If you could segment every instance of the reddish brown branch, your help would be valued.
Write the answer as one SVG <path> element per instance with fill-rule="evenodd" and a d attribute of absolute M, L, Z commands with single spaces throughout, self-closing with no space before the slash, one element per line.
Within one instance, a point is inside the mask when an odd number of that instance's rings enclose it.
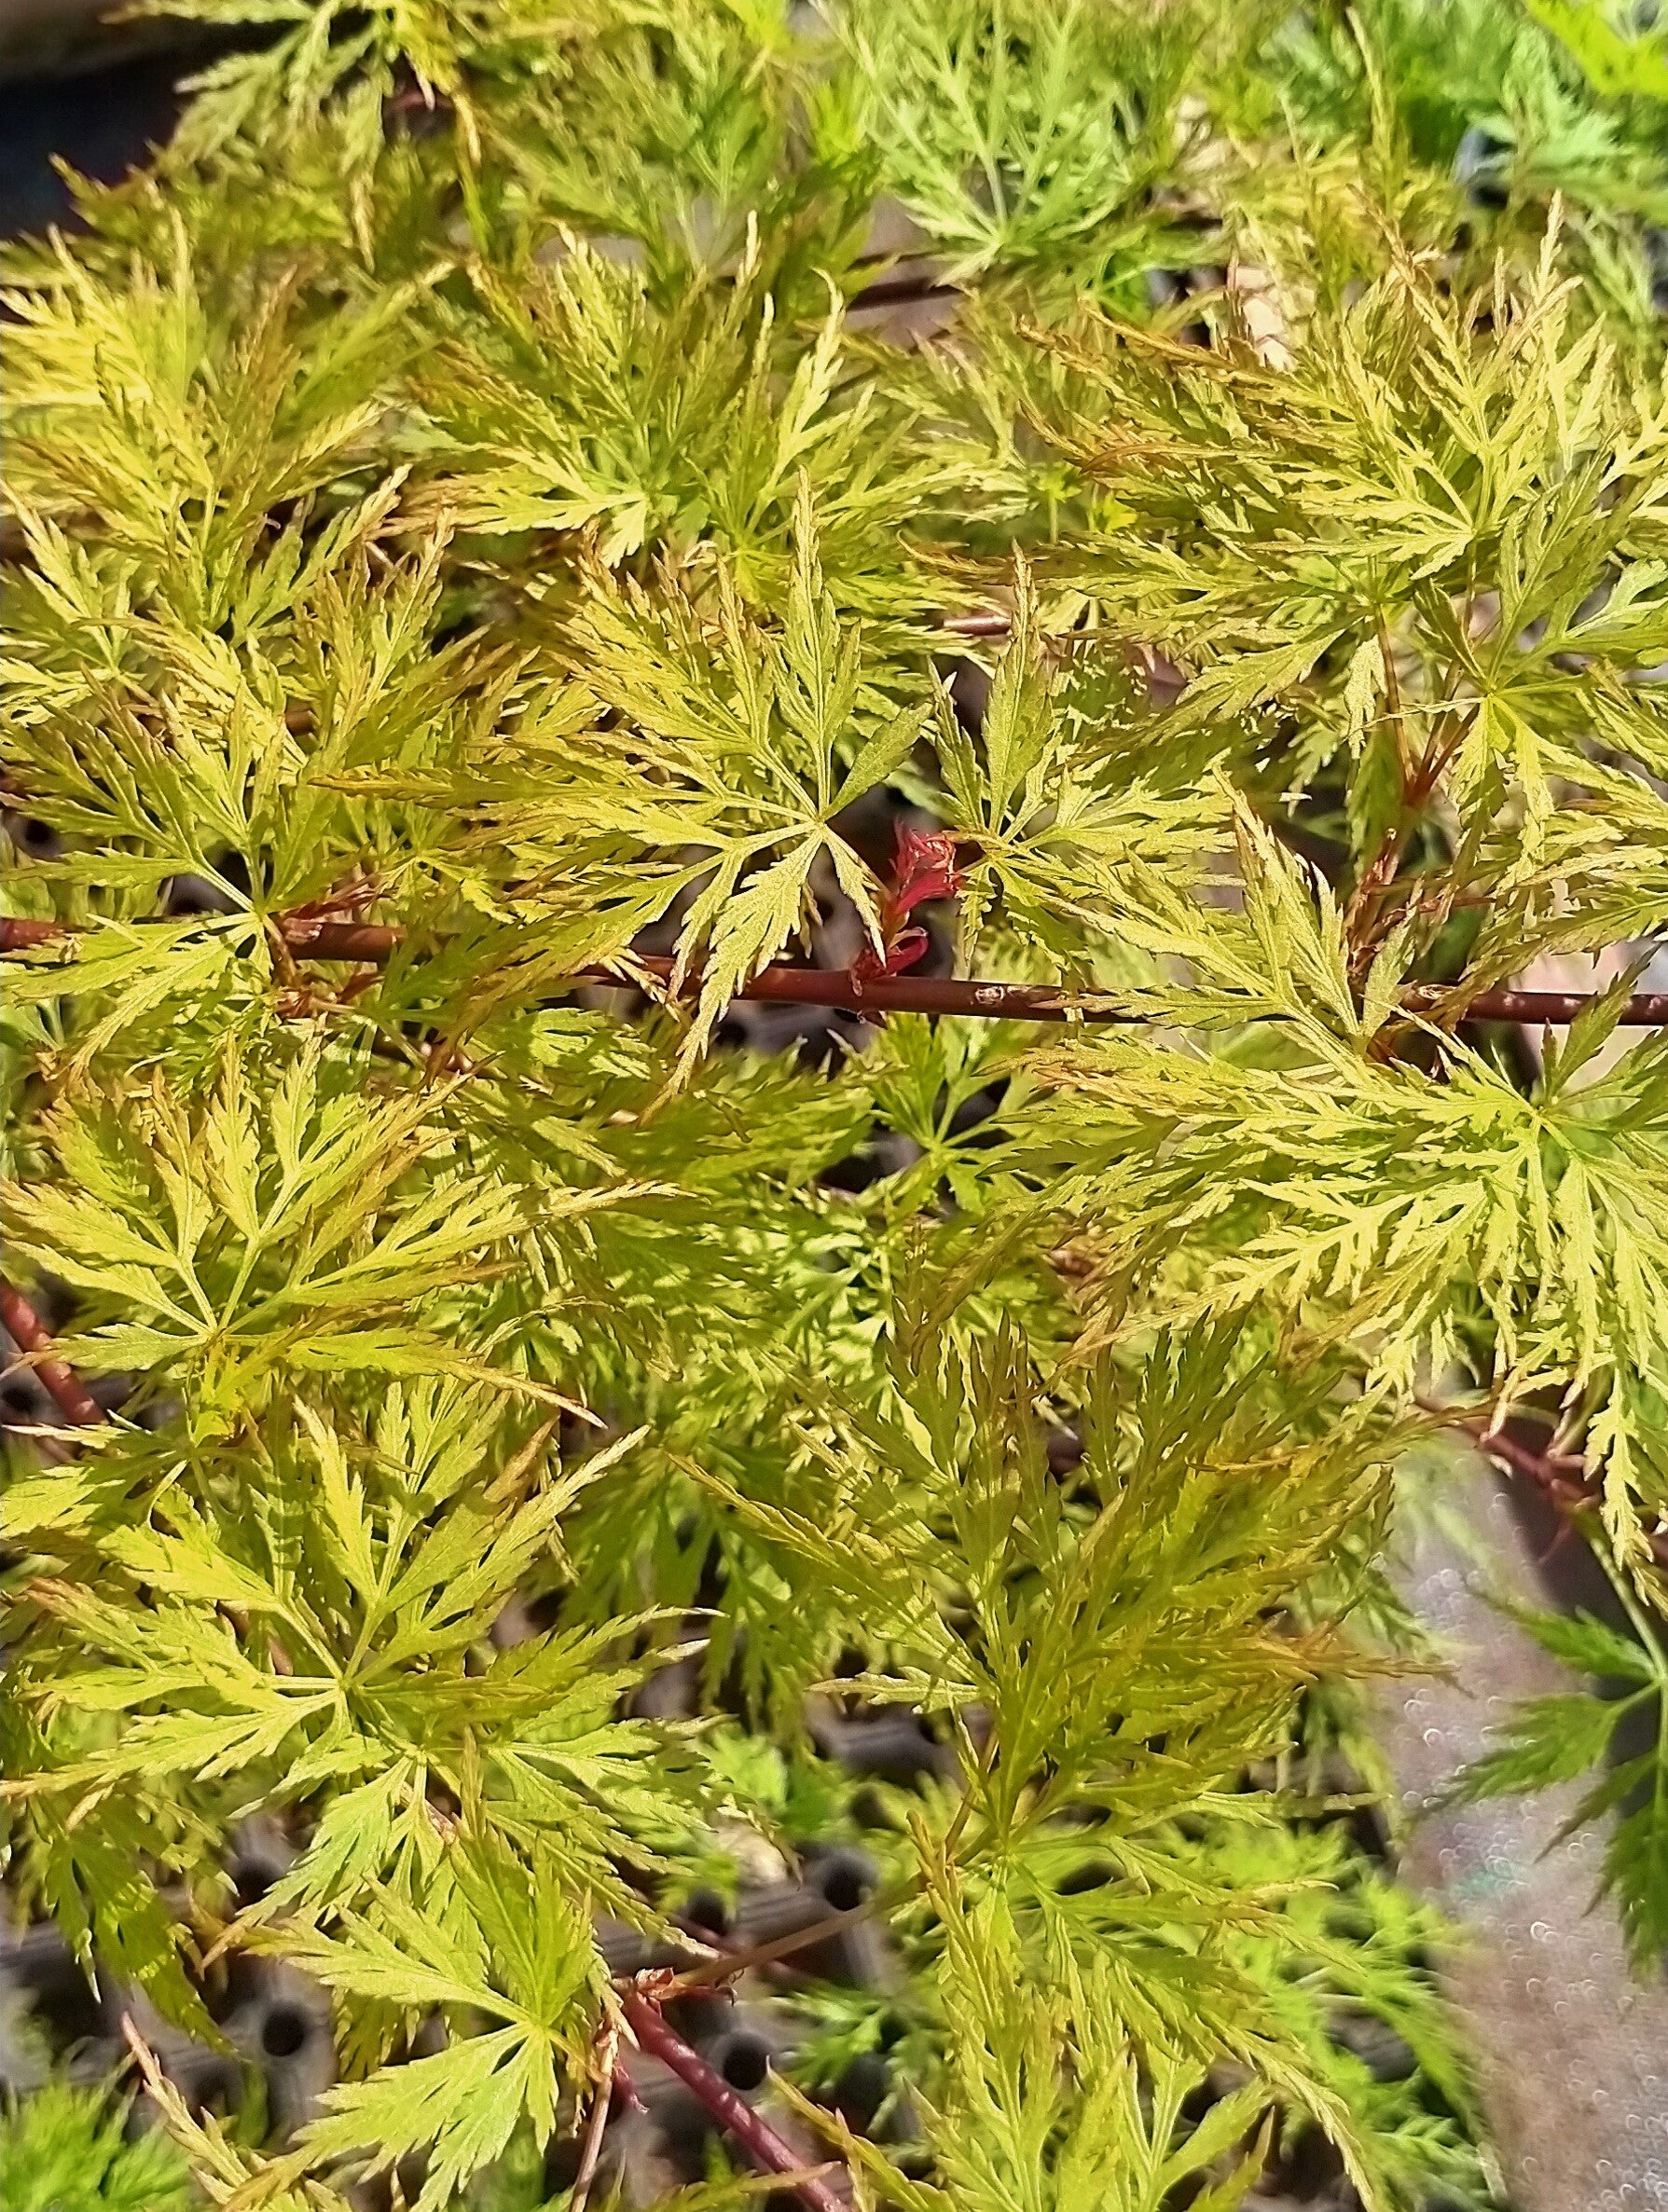
<path fill-rule="evenodd" d="M 365 923 L 322 920 L 308 916 L 277 916 L 277 925 L 283 941 L 293 955 L 379 964 L 388 961 L 402 942 L 406 933 L 398 927 Z"/>
<path fill-rule="evenodd" d="M 70 933 L 68 927 L 54 921 L 7 916 L 0 919 L 0 949 L 7 953 L 39 946 Z"/>
<path fill-rule="evenodd" d="M 1586 1478 L 1582 1463 L 1569 1455 L 1539 1452 L 1502 1430 L 1488 1430 L 1484 1422 L 1478 1419 L 1462 1423 L 1480 1448 L 1509 1472 L 1537 1486 L 1551 1502 L 1571 1511 L 1593 1508 L 1598 1501 Z"/>
<path fill-rule="evenodd" d="M 600 2077 L 594 2093 L 591 2109 L 582 2144 L 580 2161 L 570 2193 L 569 2212 L 584 2212 L 599 2164 L 616 2078 L 620 2079 L 627 2095 L 632 2095 L 631 2086 L 617 2060 L 617 2048 L 620 2032 L 617 2022 L 610 2020 L 602 2035 Z"/>
<path fill-rule="evenodd" d="M 1151 1016 L 1051 985 L 902 975 L 867 978 L 853 972 L 779 964 L 766 968 L 738 990 L 738 999 L 834 1009 L 863 1014 L 908 1012 L 1055 1023 L 1076 1017 L 1093 1023 L 1137 1023 Z M 1399 1007 L 1408 1015 L 1437 1014 L 1451 1021 L 1567 1024 L 1594 1002 L 1594 994 L 1496 988 L 1467 994 L 1463 985 L 1415 983 L 1403 987 Z M 399 927 L 291 915 L 276 917 L 284 946 L 295 955 L 370 964 L 385 963 L 407 938 Z M 0 916 L 0 954 L 34 949 L 75 931 L 54 921 Z M 1668 992 L 1634 995 L 1623 1003 L 1618 1020 L 1625 1027 L 1668 1027 Z M 673 963 L 664 957 L 644 957 L 638 966 L 669 982 Z M 574 980 L 618 984 L 626 980 L 611 969 L 585 969 Z M 689 976 L 687 988 L 698 988 L 699 975 Z"/>
<path fill-rule="evenodd" d="M 621 1998 L 623 2013 L 641 2048 L 662 2061 L 678 2077 L 762 2172 L 801 2177 L 792 2186 L 809 2212 L 850 2212 L 848 2204 L 827 2182 L 806 2171 L 804 2159 L 755 2109 L 667 2023 L 656 2003 L 637 1989 L 627 1989 Z"/>
<path fill-rule="evenodd" d="M 1420 1399 L 1423 1408 L 1465 1431 L 1472 1443 L 1516 1480 L 1533 1485 L 1565 1520 L 1578 1520 L 1600 1511 L 1600 1496 L 1580 1458 L 1566 1453 L 1538 1450 L 1501 1428 L 1491 1427 L 1486 1416 L 1460 1414 L 1433 1401 Z M 1658 1564 L 1668 1569 L 1668 1532 L 1647 1532 L 1646 1540 Z"/>
<path fill-rule="evenodd" d="M 6 1279 L 0 1276 L 0 1321 L 23 1353 L 33 1355 L 32 1363 L 42 1382 L 68 1421 L 76 1425 L 97 1425 L 107 1418 L 67 1363 L 50 1353 L 53 1339 L 40 1320 L 30 1301 Z"/>
<path fill-rule="evenodd" d="M 1459 1021 L 1534 1024 L 1568 1024 L 1596 1002 L 1597 994 L 1496 988 L 1468 994 L 1463 985 L 1422 983 L 1404 986 L 1399 997 L 1402 1011 L 1412 1014 L 1442 1013 Z M 1668 1027 L 1668 993 L 1635 994 L 1624 1001 L 1618 1021 L 1623 1026 Z"/>

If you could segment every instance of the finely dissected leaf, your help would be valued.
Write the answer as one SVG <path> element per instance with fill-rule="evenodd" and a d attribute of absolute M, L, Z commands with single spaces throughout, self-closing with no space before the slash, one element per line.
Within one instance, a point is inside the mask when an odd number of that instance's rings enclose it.
<path fill-rule="evenodd" d="M 823 556 L 839 603 L 893 622 L 927 602 L 897 536 L 934 476 L 923 460 L 903 450 L 898 419 L 883 413 L 879 394 L 836 405 L 834 395 L 849 376 L 840 310 L 833 302 L 811 343 L 783 328 L 762 270 L 756 233 L 738 270 L 687 286 L 666 307 L 643 277 L 569 236 L 557 267 L 536 270 L 513 290 L 484 269 L 475 273 L 484 313 L 469 318 L 421 383 L 433 506 L 454 521 L 497 533 L 551 530 L 591 532 L 601 561 L 615 568 L 648 545 L 692 570 L 697 548 L 723 550 L 747 599 L 783 610 L 792 588 L 791 543 L 799 485 L 815 494 Z"/>
<path fill-rule="evenodd" d="M 1246 1782 L 1344 1741 L 1372 1768 L 1355 1682 L 1406 1656 L 1412 1631 L 1379 1567 L 1399 1457 L 1450 1382 L 1467 1422 L 1556 1408 L 1551 1483 L 1613 1566 L 1629 1625 L 1534 1616 L 1528 1632 L 1601 1685 L 1520 1712 L 1462 1791 L 1570 1784 L 1636 1958 L 1661 1943 L 1664 1836 L 1658 1570 L 1668 1496 L 1668 1062 L 1634 1019 L 1668 907 L 1668 424 L 1661 376 L 1661 34 L 1553 0 L 1365 0 L 1349 11 L 1130 0 L 584 0 L 558 20 L 525 0 L 179 0 L 225 46 L 192 86 L 177 139 L 120 185 L 75 184 L 76 227 L 6 249 L 8 950 L 7 1196 L 27 1357 L 7 1372 L 0 1842 L 21 1907 L 200 2037 L 220 1958 L 250 1945 L 327 1983 L 346 2079 L 309 2132 L 269 2157 L 145 2079 L 213 2202 L 311 2205 L 397 2164 L 430 2208 L 594 2110 L 627 1931 L 669 1943 L 671 1913 L 748 1887 L 763 1848 L 862 1837 L 883 1866 L 861 1936 L 897 1947 L 893 1988 L 760 1985 L 820 2088 L 891 2036 L 933 2154 L 930 2181 L 801 2106 L 869 2202 L 929 2212 L 1230 2212 L 1290 2130 L 1330 2130 L 1366 2204 L 1491 2201 L 1467 2071 L 1424 1968 L 1441 1927 L 1307 1812 Z M 1485 997 L 1565 955 L 1603 959 L 1607 984 L 1557 1044 L 1478 1021 Z M 227 1840 L 260 1816 L 295 1849 L 261 1899 L 233 1908 Z M 1414 2072 L 1385 2082 L 1333 2031 L 1362 2012 L 1406 2041 Z M 722 2146 L 693 2205 L 748 2202 L 780 2178 L 718 2177 Z M 62 1359 L 114 1418 L 67 1427 Z M 892 1747 L 861 1783 L 841 1763 L 867 1728 Z"/>
<path fill-rule="evenodd" d="M 191 2200 L 188 2172 L 177 2150 L 155 2136 L 128 2140 L 121 2109 L 112 2107 L 95 2092 L 49 2083 L 0 2121 L 0 2206 L 7 2212 L 45 2212 L 53 2205 L 64 2212 L 186 2212 Z"/>
<path fill-rule="evenodd" d="M 610 1201 L 607 1192 L 534 1195 L 465 1171 L 413 1181 L 416 1163 L 456 1145 L 424 1096 L 369 1101 L 334 1079 L 312 1050 L 293 1055 L 267 1102 L 268 1126 L 258 1127 L 248 1072 L 232 1059 L 211 1098 L 192 1109 L 159 1081 L 140 1105 L 62 1114 L 50 1135 L 73 1183 L 14 1188 L 8 1201 L 42 1258 L 87 1296 L 94 1320 L 69 1349 L 95 1370 L 183 1363 L 200 1378 L 201 1416 L 267 1393 L 278 1370 L 409 1372 L 448 1367 L 457 1356 L 446 1344 L 365 1324 L 448 1286 L 486 1278 L 508 1264 L 495 1255 L 517 1230 Z M 460 1365 L 462 1373 L 490 1372 L 479 1359 Z"/>
<path fill-rule="evenodd" d="M 986 5 L 976 0 L 944 8 L 862 5 L 842 11 L 843 29 L 853 48 L 858 114 L 878 150 L 879 174 L 960 275 L 1062 258 L 1083 279 L 1102 281 L 1135 260 L 1142 242 L 1142 185 L 1157 172 L 1172 144 L 1183 33 L 1179 21 L 1138 20 L 1123 9 Z"/>
<path fill-rule="evenodd" d="M 456 1870 L 459 1888 L 471 1914 L 468 1941 L 449 1944 L 415 1914 L 387 1900 L 377 1920 L 352 1918 L 338 1940 L 302 1940 L 294 1948 L 332 1988 L 408 2006 L 460 2006 L 507 2020 L 508 2025 L 464 2037 L 431 2057 L 405 2061 L 331 2093 L 329 2112 L 307 2131 L 309 2156 L 373 2151 L 379 2168 L 421 2145 L 433 2146 L 421 2204 L 434 2209 L 448 2204 L 455 2188 L 502 2151 L 524 2114 L 541 2145 L 551 2134 L 556 2116 L 558 2056 L 572 2064 L 581 2053 L 596 1965 L 589 1931 L 566 1900 L 548 1861 L 537 1865 L 532 1879 L 507 1880 L 489 1859 L 476 1863 L 465 1850 Z"/>

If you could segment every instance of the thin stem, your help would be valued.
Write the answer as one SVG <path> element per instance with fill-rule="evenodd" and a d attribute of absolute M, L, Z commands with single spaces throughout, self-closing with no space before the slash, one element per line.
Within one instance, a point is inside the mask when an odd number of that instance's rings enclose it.
<path fill-rule="evenodd" d="M 1579 1465 L 1564 1455 L 1538 1452 L 1502 1431 L 1491 1430 L 1481 1420 L 1466 1420 L 1461 1423 L 1480 1448 L 1513 1475 L 1537 1484 L 1551 1500 L 1562 1507 L 1578 1511 L 1592 1507 L 1596 1501 L 1577 1469 Z"/>
<path fill-rule="evenodd" d="M 93 1426 L 103 1422 L 108 1416 L 88 1392 L 69 1364 L 49 1353 L 53 1340 L 28 1299 L 5 1278 L 0 1276 L 0 1320 L 22 1352 L 32 1355 L 32 1363 L 43 1384 L 68 1421 L 76 1425 Z"/>
<path fill-rule="evenodd" d="M 903 306 L 919 304 L 937 299 L 964 297 L 964 287 L 929 273 L 905 271 L 891 276 L 875 279 L 847 299 L 848 312 L 885 306 Z"/>
<path fill-rule="evenodd" d="M 1565 1519 L 1577 1522 L 1599 1510 L 1599 1501 L 1579 1460 L 1564 1453 L 1540 1452 L 1489 1424 L 1487 1414 L 1462 1412 L 1423 1396 L 1417 1400 L 1421 1408 L 1451 1425 L 1464 1429 L 1474 1446 L 1514 1477 L 1536 1487 Z M 1645 1539 L 1658 1563 L 1668 1569 L 1668 1532 L 1649 1532 Z"/>
<path fill-rule="evenodd" d="M 889 1910 L 914 1891 L 898 1894 L 876 1893 L 856 1906 L 824 1916 L 803 1928 L 744 1948 L 716 1950 L 714 1956 L 677 1973 L 672 1987 L 673 1994 L 720 1984 L 752 1967 L 786 1958 L 795 1952 L 829 1940 L 871 1917 L 884 1905 Z"/>
<path fill-rule="evenodd" d="M 1013 626 L 1011 616 L 999 611 L 986 611 L 946 617 L 941 626 L 950 634 L 972 638 L 1002 638 L 1009 635 Z"/>
<path fill-rule="evenodd" d="M 1651 1664 L 1657 1683 L 1656 1694 L 1663 1697 L 1664 1723 L 1668 1725 L 1668 1659 L 1655 1628 L 1640 1604 L 1637 1596 L 1608 1553 L 1601 1551 L 1598 1555 L 1600 1565 Z M 1626 1702 L 1631 1704 L 1638 1698 L 1652 1694 L 1648 1685 Z"/>
<path fill-rule="evenodd" d="M 617 2061 L 618 2024 L 611 2022 L 604 2033 L 601 2053 L 600 2079 L 597 2082 L 577 2170 L 570 2195 L 569 2212 L 583 2212 L 599 2165 L 607 2121 L 611 2108 Z"/>
<path fill-rule="evenodd" d="M 847 2202 L 814 2173 L 806 2173 L 802 2157 L 723 2077 L 666 2022 L 655 1999 L 634 1987 L 622 1994 L 623 2013 L 640 2047 L 662 2061 L 684 2084 L 762 2172 L 796 2177 L 791 2185 L 809 2212 L 850 2212 Z"/>
<path fill-rule="evenodd" d="M 1137 1024 L 1158 1018 L 1148 1011 L 1110 1003 L 1110 996 L 1030 983 L 902 975 L 869 978 L 844 971 L 778 964 L 764 969 L 734 994 L 738 1000 L 829 1008 L 863 1015 L 911 1012 L 1002 1020 Z M 1450 1021 L 1567 1025 L 1593 1002 L 1597 994 L 1496 988 L 1468 992 L 1462 983 L 1411 983 L 1400 992 L 1399 1010 L 1408 1017 L 1433 1015 Z M 321 959 L 378 964 L 388 960 L 407 934 L 397 926 L 322 921 L 310 917 L 283 916 L 278 923 L 292 953 Z M 0 917 L 0 954 L 33 949 L 76 932 L 57 922 Z M 1668 1028 L 1668 993 L 1644 993 L 1624 1000 L 1618 1020 L 1621 1026 Z M 573 981 L 624 987 L 630 980 L 611 969 L 588 968 L 576 971 Z M 661 956 L 643 956 L 637 965 L 661 981 L 669 982 L 673 962 Z M 684 989 L 698 990 L 699 972 L 690 972 Z"/>

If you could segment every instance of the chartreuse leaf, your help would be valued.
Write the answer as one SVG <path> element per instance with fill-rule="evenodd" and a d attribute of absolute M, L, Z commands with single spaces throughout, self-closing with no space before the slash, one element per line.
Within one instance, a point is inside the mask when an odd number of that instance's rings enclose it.
<path fill-rule="evenodd" d="M 862 0 L 837 18 L 852 56 L 854 121 L 878 151 L 879 174 L 960 277 L 997 268 L 1063 265 L 1082 282 L 1105 280 L 1138 254 L 1141 182 L 1163 162 L 1174 127 L 1183 48 L 1177 24 L 1141 25 L 1125 12 L 965 0 L 938 10 L 915 2 L 890 8 Z"/>
<path fill-rule="evenodd" d="M 1051 2003 L 1025 1979 L 1016 1930 L 998 1892 L 973 1903 L 952 1890 L 934 1894 L 943 1912 L 945 1946 L 938 1985 L 951 2050 L 944 2087 L 924 2116 L 941 2179 L 930 2185 L 903 2180 L 876 2148 L 844 2137 L 856 2164 L 914 2212 L 1020 2212 L 1163 2211 L 1179 2187 L 1203 2179 L 1206 2192 L 1191 2200 L 1230 2212 L 1256 2184 L 1271 2142 L 1270 2092 L 1264 2083 L 1251 2082 L 1218 2100 L 1198 2128 L 1182 2130 L 1182 2103 L 1200 2083 L 1196 2062 L 1168 2052 L 1143 2062 L 1123 2027 L 1110 1989 L 1091 1971 Z"/>
<path fill-rule="evenodd" d="M 541 0 L 183 0 L 185 15 L 240 32 L 192 89 L 178 139 L 118 185 L 76 183 L 76 226 L 7 247 L 7 821 L 23 946 L 5 1039 L 9 1277 L 114 1417 L 43 1438 L 37 1375 L 7 1375 L 0 1845 L 19 1906 L 200 2036 L 205 1958 L 258 1944 L 329 1982 L 346 2081 L 310 2135 L 269 2161 L 151 2087 L 214 2202 L 313 2205 L 412 2156 L 434 2208 L 588 2095 L 607 1999 L 599 1916 L 665 1939 L 664 1908 L 855 1811 L 831 1746 L 884 1708 L 935 1735 L 920 1788 L 865 1783 L 931 2180 L 845 2141 L 873 2196 L 923 2212 L 1220 2212 L 1248 2195 L 1273 2129 L 1326 2128 L 1374 2205 L 1489 2200 L 1462 2067 L 1416 1963 L 1438 1928 L 1246 1786 L 1408 1633 L 1376 1571 L 1399 1457 L 1439 1376 L 1472 1408 L 1550 1403 L 1592 1480 L 1628 1625 L 1536 1620 L 1531 1632 L 1606 1688 L 1520 1715 L 1467 1788 L 1571 1781 L 1576 1817 L 1608 1820 L 1605 1879 L 1641 1960 L 1664 1934 L 1662 1686 L 1656 1559 L 1668 1494 L 1668 1062 L 1621 972 L 1558 1048 L 1506 1046 L 1478 1007 L 1546 957 L 1652 944 L 1668 920 L 1668 612 L 1660 329 L 1661 120 L 1646 82 L 1661 36 L 1589 9 L 1365 0 L 1353 12 L 1125 0 L 588 0 L 556 22 Z M 1050 986 L 1054 1026 L 867 1015 L 875 971 Z M 232 1911 L 227 1842 L 256 1815 L 280 1823 L 295 1857 L 259 1903 Z M 1333 2037 L 1340 2008 L 1372 2013 L 1416 2053 L 1416 2087 L 1377 2081 Z M 814 964 L 846 1013 L 732 1004 L 776 962 Z"/>
<path fill-rule="evenodd" d="M 272 2206 L 272 2212 L 344 2212 L 348 2201 L 321 2178 L 310 2178 L 296 2191 L 285 2188 L 267 2162 L 237 2141 L 223 2121 L 212 2111 L 194 2112 L 180 2090 L 163 2070 L 155 2055 L 130 2022 L 126 2033 L 146 2093 L 160 2117 L 162 2128 L 189 2161 L 192 2178 L 212 2205 L 231 2205 L 248 2202 L 252 2185 L 259 2203 Z"/>
<path fill-rule="evenodd" d="M 89 1320 L 64 1348 L 93 1372 L 172 1367 L 195 1379 L 199 1420 L 228 1420 L 239 1404 L 262 1404 L 283 1371 L 420 1373 L 438 1369 L 485 1377 L 491 1367 L 419 1327 L 416 1335 L 374 1324 L 402 1307 L 412 1315 L 433 1293 L 500 1271 L 504 1241 L 537 1223 L 611 1202 L 605 1191 L 532 1193 L 437 1160 L 456 1147 L 432 1096 L 420 1092 L 369 1099 L 310 1048 L 291 1056 L 264 1103 L 265 1129 L 255 1120 L 255 1091 L 241 1061 L 231 1057 L 211 1099 L 191 1104 L 159 1081 L 141 1104 L 93 1102 L 66 1108 L 50 1123 L 49 1137 L 71 1182 L 10 1187 L 8 1201 L 43 1260 L 84 1295 Z M 538 1389 L 506 1377 L 506 1387 Z"/>
<path fill-rule="evenodd" d="M 1658 100 L 1668 100 L 1668 60 L 1660 39 L 1651 38 L 1651 18 L 1634 16 L 1639 28 L 1634 36 L 1626 36 L 1595 0 L 1528 0 L 1530 13 L 1566 46 L 1598 90 L 1612 95 L 1641 95 Z"/>
<path fill-rule="evenodd" d="M 125 2112 L 94 2091 L 48 2082 L 0 2119 L 0 2212 L 187 2212 L 192 2200 L 188 2169 L 176 2149 L 156 2134 L 127 2137 Z"/>
<path fill-rule="evenodd" d="M 793 549 L 800 485 L 814 497 L 829 590 L 839 608 L 899 626 L 926 611 L 929 588 L 900 533 L 941 470 L 903 442 L 903 420 L 875 393 L 851 395 L 861 369 L 829 279 L 821 278 L 819 324 L 797 329 L 770 287 L 765 240 L 751 222 L 736 267 L 703 271 L 666 295 L 644 270 L 610 259 L 571 230 L 559 240 L 557 265 L 521 272 L 512 284 L 483 265 L 471 269 L 476 311 L 447 319 L 445 340 L 420 384 L 433 482 L 422 496 L 440 513 L 492 533 L 586 529 L 608 568 L 653 549 L 697 589 L 704 552 L 720 548 L 748 605 L 786 615 L 795 592 Z"/>
<path fill-rule="evenodd" d="M 439 2212 L 461 2184 L 500 2153 L 524 2118 L 541 2146 L 555 2128 L 559 2065 L 579 2065 L 594 2012 L 600 1971 L 589 1930 L 549 1861 L 516 1877 L 464 1843 L 452 1868 L 466 1918 L 450 1937 L 390 1898 L 378 1901 L 370 1917 L 348 1916 L 333 1937 L 289 1935 L 284 1946 L 337 1992 L 402 2007 L 453 2010 L 503 2023 L 456 2038 L 433 2056 L 399 2063 L 330 2093 L 328 2112 L 306 2130 L 302 2163 L 344 2155 L 377 2172 L 418 2147 L 429 2146 L 428 2175 L 417 2206 Z"/>
<path fill-rule="evenodd" d="M 538 747 L 538 785 L 528 785 L 529 756 L 495 750 L 484 782 L 471 772 L 456 786 L 456 804 L 489 808 L 496 833 L 519 853 L 528 881 L 516 894 L 521 912 L 567 907 L 574 861 L 582 859 L 586 902 L 608 908 L 631 898 L 639 927 L 682 899 L 673 981 L 700 970 L 697 1008 L 680 1067 L 685 1079 L 736 991 L 805 933 L 818 912 L 813 872 L 828 871 L 875 945 L 880 941 L 879 888 L 873 872 L 836 828 L 834 817 L 900 761 L 925 720 L 925 707 L 903 715 L 875 694 L 856 625 L 841 625 L 820 563 L 818 514 L 802 473 L 794 510 L 793 565 L 779 629 L 750 617 L 724 570 L 715 621 L 703 620 L 677 595 L 596 576 L 572 627 L 576 664 L 607 724 L 559 729 Z M 655 889 L 643 899 L 644 866 Z"/>

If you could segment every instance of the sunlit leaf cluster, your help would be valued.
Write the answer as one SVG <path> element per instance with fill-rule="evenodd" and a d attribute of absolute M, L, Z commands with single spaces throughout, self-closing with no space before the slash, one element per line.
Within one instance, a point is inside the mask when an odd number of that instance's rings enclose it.
<path fill-rule="evenodd" d="M 917 2212 L 1229 2212 L 1296 2130 L 1327 2132 L 1368 2205 L 1489 2204 L 1467 2087 L 1399 1894 L 1246 1786 L 1379 1668 L 1396 1459 L 1440 1402 L 1543 1411 L 1583 1474 L 1634 1628 L 1602 1655 L 1633 1703 L 1532 1709 L 1471 1787 L 1531 1787 L 1603 1763 L 1621 1713 L 1661 1699 L 1660 1535 L 1668 1502 L 1668 1084 L 1622 1005 L 1668 914 L 1668 401 L 1661 367 L 1668 141 L 1661 37 L 1587 2 L 1375 0 L 1356 9 L 1040 0 L 380 5 L 170 0 L 234 35 L 145 173 L 77 191 L 81 228 L 7 251 L 7 913 L 30 924 L 7 963 L 6 1198 L 20 1280 L 112 1417 L 19 1437 L 0 1499 L 0 1840 L 15 1896 L 193 2032 L 221 1960 L 244 1947 L 297 1963 L 331 1990 L 347 2077 L 298 2140 L 260 2150 L 157 2095 L 216 2201 L 307 2203 L 397 2166 L 427 2212 L 578 2125 L 621 2015 L 599 1922 L 650 1934 L 754 1832 L 786 1851 L 864 1821 L 881 1860 L 925 2150 L 914 2164 L 802 2110 L 875 2204 Z M 1668 1895 L 1668 1759 L 1660 1741 L 1596 1782 L 1588 1810 L 1620 1808 L 1606 1875 L 1643 1962 Z M 1624 949 L 1621 982 L 1538 1052 L 1466 1012 L 1540 955 Z M 857 1798 L 815 1716 L 903 1706 L 924 1716 L 946 1772 Z M 864 1011 L 866 987 L 944 975 L 1055 988 L 1056 1023 Z M 240 1911 L 227 1841 L 258 1813 L 294 1843 L 290 1873 Z M 1338 2022 L 1366 2012 L 1413 2047 L 1423 2103 L 1352 2060 Z M 829 1020 L 748 1000 L 784 964 L 846 979 Z M 875 2032 L 858 1999 L 819 1992 L 828 2035 Z"/>

